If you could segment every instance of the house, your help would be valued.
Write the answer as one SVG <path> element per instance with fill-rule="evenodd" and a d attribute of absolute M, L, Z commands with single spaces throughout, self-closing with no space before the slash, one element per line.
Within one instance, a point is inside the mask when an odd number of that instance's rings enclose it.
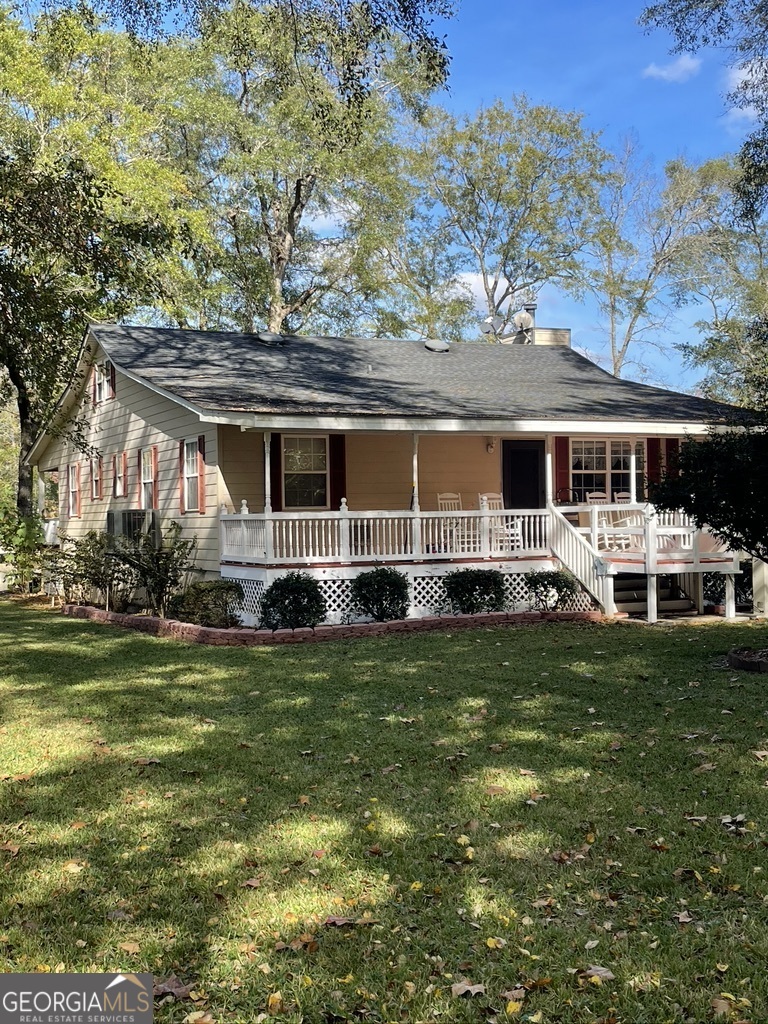
<path fill-rule="evenodd" d="M 442 576 L 460 566 L 496 566 L 506 574 L 510 598 L 524 603 L 526 570 L 567 566 L 583 585 L 585 606 L 645 610 L 652 621 L 660 608 L 702 607 L 702 572 L 725 574 L 728 610 L 733 615 L 737 558 L 679 514 L 657 514 L 647 500 L 648 488 L 672 461 L 681 439 L 705 434 L 708 423 L 725 421 L 734 410 L 707 400 L 615 378 L 570 348 L 570 331 L 537 328 L 507 344 L 446 344 L 382 339 L 284 336 L 100 325 L 87 330 L 78 380 L 59 403 L 58 422 L 80 419 L 95 454 L 89 459 L 56 430 L 39 436 L 30 458 L 43 476 L 59 479 L 59 533 L 75 538 L 91 528 L 127 534 L 175 519 L 197 543 L 197 563 L 209 575 L 238 579 L 245 589 L 244 621 L 256 622 L 265 586 L 288 570 L 302 567 L 320 580 L 332 621 L 349 612 L 349 580 L 378 563 L 397 565 L 411 577 L 412 615 L 429 614 L 443 603 Z"/>

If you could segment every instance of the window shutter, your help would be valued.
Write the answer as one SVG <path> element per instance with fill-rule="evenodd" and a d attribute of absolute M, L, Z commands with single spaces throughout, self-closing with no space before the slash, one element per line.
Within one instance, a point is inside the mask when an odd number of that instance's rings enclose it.
<path fill-rule="evenodd" d="M 648 438 L 647 445 L 648 462 L 647 473 L 649 482 L 652 486 L 660 484 L 662 466 L 661 459 L 662 453 L 661 440 L 658 438 Z M 653 494 L 651 490 L 650 498 L 653 499 Z"/>
<path fill-rule="evenodd" d="M 283 448 L 282 435 L 277 433 L 272 433 L 271 438 L 270 463 L 271 490 L 272 492 L 272 509 L 277 512 L 282 511 L 283 507 L 282 449 Z"/>
<path fill-rule="evenodd" d="M 178 464 L 179 510 L 180 514 L 184 514 L 186 510 L 185 487 L 185 442 L 183 439 L 179 441 Z"/>
<path fill-rule="evenodd" d="M 75 515 L 80 518 L 81 514 L 81 465 L 78 461 L 76 465 L 76 510 Z"/>
<path fill-rule="evenodd" d="M 136 508 L 143 508 L 143 498 L 142 475 L 142 449 L 139 447 L 137 455 L 137 487 Z"/>
<path fill-rule="evenodd" d="M 570 449 L 568 437 L 555 437 L 554 453 L 555 457 L 555 500 L 569 502 L 570 498 Z"/>
<path fill-rule="evenodd" d="M 198 436 L 198 510 L 200 514 L 205 514 L 206 488 L 205 440 L 205 435 Z"/>
<path fill-rule="evenodd" d="M 104 491 L 104 468 L 103 459 L 100 455 L 98 460 L 99 474 L 98 499 L 103 501 Z"/>
<path fill-rule="evenodd" d="M 118 466 L 118 455 L 112 455 L 112 496 L 117 498 L 117 488 Z"/>
<path fill-rule="evenodd" d="M 66 504 L 66 513 L 68 519 L 72 516 L 70 482 L 70 466 L 68 463 L 65 468 Z"/>
<path fill-rule="evenodd" d="M 122 464 L 122 487 L 123 497 L 128 497 L 128 488 L 129 484 L 128 477 L 128 455 L 127 451 L 123 451 L 121 456 Z"/>
<path fill-rule="evenodd" d="M 346 496 L 346 467 L 345 434 L 329 435 L 328 441 L 329 475 L 329 503 L 331 509 L 338 510 L 341 504 L 341 499 Z"/>
<path fill-rule="evenodd" d="M 153 488 L 153 500 L 152 509 L 159 509 L 158 465 L 158 449 L 156 445 L 151 448 Z"/>
<path fill-rule="evenodd" d="M 116 390 L 116 373 L 114 365 L 110 361 L 109 366 L 109 380 L 108 384 L 109 390 L 109 397 L 113 399 L 115 398 Z"/>

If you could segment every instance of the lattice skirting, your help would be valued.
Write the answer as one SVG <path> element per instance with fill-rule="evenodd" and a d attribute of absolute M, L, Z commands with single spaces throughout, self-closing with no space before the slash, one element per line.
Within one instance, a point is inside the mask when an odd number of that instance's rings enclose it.
<path fill-rule="evenodd" d="M 410 616 L 417 617 L 451 612 L 443 582 L 445 570 L 426 572 L 420 567 L 402 567 L 409 580 L 411 596 Z M 311 573 L 317 580 L 326 603 L 328 623 L 345 623 L 360 621 L 353 611 L 351 597 L 351 583 L 353 578 L 364 570 L 350 570 L 339 572 L 322 571 Z M 264 594 L 270 581 L 283 573 L 272 571 L 269 579 L 240 575 L 234 566 L 226 571 L 226 578 L 237 580 L 242 586 L 245 593 L 240 614 L 245 625 L 256 625 L 260 622 Z M 508 611 L 528 610 L 533 606 L 522 572 L 504 572 Z M 589 594 L 582 590 L 571 606 L 573 610 L 591 610 L 597 606 Z"/>

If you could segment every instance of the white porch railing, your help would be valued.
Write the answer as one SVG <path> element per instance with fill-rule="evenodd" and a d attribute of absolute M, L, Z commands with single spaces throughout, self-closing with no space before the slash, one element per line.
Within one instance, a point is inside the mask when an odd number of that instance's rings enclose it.
<path fill-rule="evenodd" d="M 345 501 L 339 511 L 264 513 L 252 514 L 245 509 L 239 514 L 221 513 L 221 557 L 223 561 L 263 564 L 300 565 L 386 561 L 429 561 L 547 556 L 551 554 L 548 510 L 479 510 L 451 512 L 403 511 L 348 511 Z"/>
<path fill-rule="evenodd" d="M 601 608 L 608 614 L 615 614 L 613 578 L 605 573 L 598 571 L 602 563 L 599 552 L 589 541 L 580 530 L 567 520 L 558 508 L 550 508 L 552 518 L 551 533 L 553 552 L 597 601 Z"/>

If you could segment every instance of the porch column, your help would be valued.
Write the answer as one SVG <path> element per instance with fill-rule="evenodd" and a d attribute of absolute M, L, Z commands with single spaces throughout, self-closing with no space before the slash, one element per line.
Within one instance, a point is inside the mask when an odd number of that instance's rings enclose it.
<path fill-rule="evenodd" d="M 419 479 L 419 434 L 414 432 L 412 436 L 412 487 L 411 510 L 415 512 L 420 512 Z"/>
<path fill-rule="evenodd" d="M 545 504 L 548 506 L 554 502 L 554 475 L 552 445 L 552 439 L 551 435 L 547 435 L 545 443 Z"/>
<path fill-rule="evenodd" d="M 727 573 L 725 576 L 725 619 L 734 619 L 736 616 L 735 577 L 733 573 Z"/>
<path fill-rule="evenodd" d="M 264 443 L 264 511 L 266 515 L 272 513 L 271 486 L 271 431 L 264 431 L 263 437 Z"/>
<path fill-rule="evenodd" d="M 654 624 L 658 619 L 658 586 L 657 588 L 658 577 L 654 574 L 647 574 L 647 621 Z"/>
<path fill-rule="evenodd" d="M 636 443 L 634 439 L 631 442 L 630 465 L 630 484 L 629 488 L 630 496 L 630 503 L 635 504 L 637 500 L 636 478 L 637 466 Z"/>

